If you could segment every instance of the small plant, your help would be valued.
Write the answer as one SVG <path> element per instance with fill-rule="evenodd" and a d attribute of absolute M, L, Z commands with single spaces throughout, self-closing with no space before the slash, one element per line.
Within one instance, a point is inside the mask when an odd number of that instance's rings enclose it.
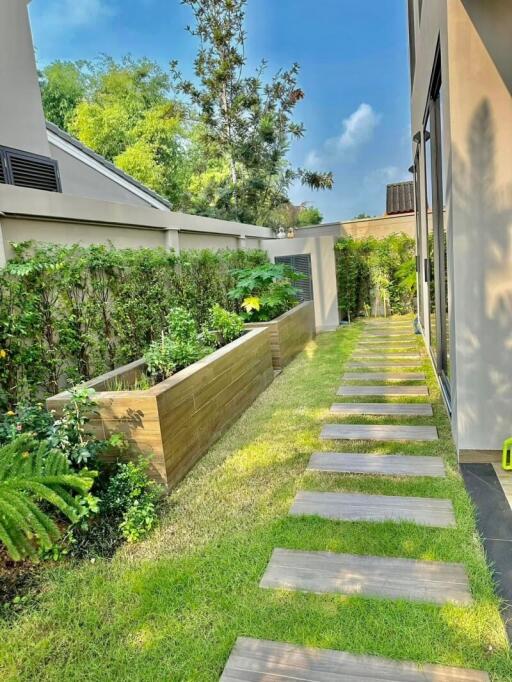
<path fill-rule="evenodd" d="M 85 511 L 84 500 L 88 495 L 97 472 L 83 469 L 78 473 L 72 471 L 69 463 L 63 454 L 53 449 L 47 441 L 38 442 L 25 434 L 0 448 L 0 541 L 5 547 L 10 557 L 15 561 L 36 556 L 39 551 L 50 550 L 60 536 L 60 529 L 50 515 L 48 509 L 53 507 L 73 523 L 77 523 Z"/>
<path fill-rule="evenodd" d="M 293 283 L 305 277 L 286 265 L 268 263 L 252 268 L 240 269 L 233 272 L 236 284 L 229 292 L 229 296 L 232 300 L 236 301 L 242 310 L 242 315 L 245 320 L 254 322 L 271 320 L 290 309 L 298 303 L 298 290 Z"/>
<path fill-rule="evenodd" d="M 159 502 L 162 496 L 162 488 L 148 477 L 148 461 L 142 458 L 137 462 L 118 463 L 116 472 L 110 479 L 102 499 L 100 507 L 101 514 L 117 519 L 118 528 L 123 538 L 130 542 L 135 542 L 147 535 L 157 522 Z"/>
<path fill-rule="evenodd" d="M 237 314 L 226 310 L 216 303 L 211 309 L 207 328 L 204 333 L 211 338 L 216 346 L 220 347 L 237 339 L 244 333 L 244 320 Z"/>
<path fill-rule="evenodd" d="M 198 333 L 197 326 L 191 313 L 182 307 L 173 307 L 167 316 L 168 332 L 162 332 L 160 340 L 152 343 L 149 347 L 144 356 L 148 369 L 149 374 L 159 381 L 164 379 L 195 362 L 208 354 L 211 350 Z"/>

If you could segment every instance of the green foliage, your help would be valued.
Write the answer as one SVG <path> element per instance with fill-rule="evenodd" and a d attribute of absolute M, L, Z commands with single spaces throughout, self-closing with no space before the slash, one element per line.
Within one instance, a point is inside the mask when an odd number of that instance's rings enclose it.
<path fill-rule="evenodd" d="M 48 508 L 55 508 L 73 523 L 77 523 L 84 512 L 83 499 L 88 494 L 97 473 L 83 469 L 77 473 L 72 471 L 64 454 L 52 449 L 47 441 L 38 441 L 25 434 L 0 448 L 0 540 L 11 558 L 16 561 L 29 557 L 34 557 L 39 550 L 49 550 L 60 536 L 59 528 L 48 512 Z"/>
<path fill-rule="evenodd" d="M 119 436 L 115 435 L 104 441 L 98 440 L 88 431 L 87 426 L 95 410 L 94 391 L 90 389 L 76 387 L 70 390 L 70 401 L 64 406 L 62 415 L 58 417 L 47 411 L 42 403 L 32 404 L 22 404 L 17 407 L 16 411 L 10 410 L 0 419 L 0 445 L 10 443 L 21 435 L 27 435 L 40 442 L 44 441 L 51 448 L 62 453 L 73 468 L 80 468 L 86 464 L 94 463 L 100 453 L 107 448 L 118 447 L 123 447 L 123 443 L 119 440 Z"/>
<path fill-rule="evenodd" d="M 374 237 L 358 240 L 350 238 L 339 239 L 336 245 L 338 300 L 342 319 L 351 319 L 370 309 L 376 303 L 384 308 L 386 314 L 403 314 L 414 310 L 416 286 L 415 260 L 414 256 L 415 250 L 414 240 L 404 234 L 393 234 L 380 240 Z"/>
<path fill-rule="evenodd" d="M 101 502 L 100 509 L 102 515 L 117 519 L 118 528 L 123 538 L 130 542 L 135 542 L 143 538 L 155 526 L 158 516 L 158 504 L 163 492 L 160 486 L 150 479 L 147 472 L 148 466 L 148 460 L 141 459 L 137 462 L 118 463 L 114 475 L 110 478 Z"/>
<path fill-rule="evenodd" d="M 61 128 L 66 130 L 76 107 L 85 96 L 88 80 L 86 72 L 86 62 L 69 62 L 57 61 L 45 66 L 40 75 L 41 97 L 46 118 Z"/>
<path fill-rule="evenodd" d="M 263 251 L 185 251 L 178 255 L 162 249 L 129 249 L 116 251 L 101 245 L 86 247 L 77 246 L 37 245 L 22 243 L 14 246 L 14 256 L 0 273 L 0 408 L 6 410 L 18 404 L 34 402 L 60 391 L 66 381 L 76 384 L 141 357 L 152 342 L 159 339 L 166 328 L 166 315 L 172 307 L 180 306 L 192 312 L 198 330 L 208 321 L 211 307 L 216 303 L 229 310 L 238 311 L 237 304 L 227 295 L 235 283 L 232 270 L 257 266 L 269 261 Z"/>
<path fill-rule="evenodd" d="M 233 272 L 236 283 L 229 293 L 230 298 L 236 301 L 242 310 L 242 317 L 247 321 L 254 322 L 272 320 L 293 307 L 298 301 L 298 289 L 292 285 L 303 277 L 284 264 L 277 264 L 267 263 L 254 268 L 238 269 Z"/>
<path fill-rule="evenodd" d="M 316 225 L 322 222 L 323 217 L 319 209 L 311 205 L 305 203 L 298 205 L 294 205 L 288 202 L 278 207 L 271 212 L 268 224 L 276 230 L 281 227 L 285 228 L 296 227 L 303 227 L 311 225 Z"/>
<path fill-rule="evenodd" d="M 241 316 L 233 312 L 227 311 L 218 304 L 215 304 L 211 310 L 206 333 L 213 338 L 215 345 L 220 347 L 234 341 L 242 335 L 244 330 L 244 321 Z"/>

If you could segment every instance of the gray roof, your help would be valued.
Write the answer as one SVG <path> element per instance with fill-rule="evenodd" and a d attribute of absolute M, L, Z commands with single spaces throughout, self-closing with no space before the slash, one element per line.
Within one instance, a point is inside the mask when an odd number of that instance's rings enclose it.
<path fill-rule="evenodd" d="M 405 181 L 407 182 L 396 183 L 387 185 L 386 200 L 386 212 L 388 215 L 408 213 L 414 212 L 414 185 L 413 181 Z"/>
<path fill-rule="evenodd" d="M 46 121 L 46 126 L 48 130 L 93 159 L 118 176 L 154 198 L 166 206 L 170 209 L 173 208 L 167 199 L 141 183 L 117 167 L 112 163 L 85 145 L 50 121 Z"/>

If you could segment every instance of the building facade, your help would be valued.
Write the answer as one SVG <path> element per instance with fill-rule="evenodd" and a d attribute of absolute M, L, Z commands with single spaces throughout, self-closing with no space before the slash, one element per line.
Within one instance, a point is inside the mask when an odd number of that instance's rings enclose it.
<path fill-rule="evenodd" d="M 418 267 L 418 317 L 451 415 L 452 429 L 461 461 L 488 461 L 496 458 L 503 440 L 512 433 L 512 1 L 504 0 L 408 0 L 410 45 L 412 149 L 415 190 Z"/>

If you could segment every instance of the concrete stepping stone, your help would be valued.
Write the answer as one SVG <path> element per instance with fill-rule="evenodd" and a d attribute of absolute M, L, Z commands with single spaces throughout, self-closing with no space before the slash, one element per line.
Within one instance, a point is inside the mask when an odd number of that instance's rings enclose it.
<path fill-rule="evenodd" d="M 337 395 L 342 396 L 391 396 L 395 397 L 416 396 L 428 396 L 428 386 L 398 386 L 376 385 L 343 385 L 337 390 Z"/>
<path fill-rule="evenodd" d="M 241 637 L 237 639 L 219 682 L 386 682 L 490 682 L 487 673 L 466 669 L 436 665 L 418 665 L 411 662 L 401 662 L 375 656 L 353 654 L 335 650 L 301 647 L 294 645 L 245 637 Z"/>
<path fill-rule="evenodd" d="M 441 478 L 446 476 L 445 466 L 442 458 L 431 456 L 388 455 L 328 452 L 320 452 L 312 454 L 307 469 L 313 471 L 331 473 L 360 474 L 413 477 L 426 477 Z"/>
<path fill-rule="evenodd" d="M 399 360 L 395 359 L 389 360 L 380 356 L 379 360 L 365 360 L 349 361 L 346 365 L 346 369 L 368 369 L 370 370 L 382 368 L 406 367 L 417 368 L 423 364 L 423 360 L 419 357 L 417 361 L 409 360 Z"/>
<path fill-rule="evenodd" d="M 323 426 L 320 437 L 323 440 L 359 440 L 382 441 L 433 441 L 438 440 L 437 427 L 431 426 L 376 425 L 329 424 Z"/>
<path fill-rule="evenodd" d="M 415 338 L 397 339 L 392 339 L 388 341 L 377 338 L 378 339 L 372 338 L 363 337 L 357 342 L 361 345 L 367 345 L 371 346 L 378 345 L 378 346 L 385 345 L 393 345 L 391 346 L 400 345 L 412 345 L 417 346 Z"/>
<path fill-rule="evenodd" d="M 408 381 L 425 381 L 427 376 L 423 373 L 409 372 L 404 372 L 400 373 L 396 372 L 372 372 L 368 373 L 363 372 L 359 373 L 345 373 L 342 378 L 344 380 L 381 381 L 395 382 Z"/>
<path fill-rule="evenodd" d="M 410 497 L 383 495 L 372 495 L 357 493 L 324 492 L 300 491 L 296 496 L 290 512 L 291 516 L 305 516 L 312 515 L 331 520 L 350 521 L 383 522 L 387 521 L 404 522 L 411 522 L 422 526 L 444 528 L 452 528 L 456 526 L 452 502 L 446 499 L 434 499 L 419 497 Z"/>
<path fill-rule="evenodd" d="M 428 403 L 336 403 L 331 406 L 330 410 L 331 414 L 342 415 L 363 415 L 386 416 L 411 416 L 432 417 L 433 413 L 432 406 Z"/>
<path fill-rule="evenodd" d="M 403 331 L 381 330 L 373 330 L 371 331 L 365 331 L 363 338 L 369 339 L 382 338 L 397 338 L 399 337 L 403 339 L 409 338 L 413 334 L 410 335 Z"/>
<path fill-rule="evenodd" d="M 356 361 L 363 361 L 367 362 L 374 361 L 380 361 L 381 359 L 390 360 L 416 360 L 420 361 L 421 359 L 420 355 L 416 353 L 407 354 L 402 352 L 396 353 L 391 352 L 381 353 L 377 355 L 376 355 L 369 352 L 365 353 L 354 353 L 351 358 Z"/>
<path fill-rule="evenodd" d="M 407 559 L 331 553 L 300 551 L 277 548 L 273 552 L 260 584 L 261 588 L 297 590 L 316 593 L 334 593 L 415 601 L 439 604 L 452 603 L 470 606 L 472 599 L 465 567 L 460 564 Z"/>

